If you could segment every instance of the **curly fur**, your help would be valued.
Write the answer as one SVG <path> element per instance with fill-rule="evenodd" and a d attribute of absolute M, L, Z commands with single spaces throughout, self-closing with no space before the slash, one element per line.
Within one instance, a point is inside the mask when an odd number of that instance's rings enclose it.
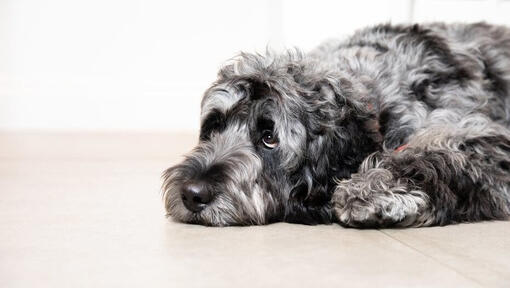
<path fill-rule="evenodd" d="M 506 219 L 510 214 L 510 33 L 508 28 L 481 23 L 448 25 L 437 23 L 411 26 L 380 25 L 359 31 L 346 40 L 328 42 L 307 54 L 294 51 L 282 54 L 242 54 L 220 69 L 217 80 L 205 94 L 202 102 L 200 142 L 183 162 L 165 171 L 163 190 L 167 213 L 178 221 L 214 226 L 264 224 L 279 221 L 313 224 L 337 222 L 350 227 L 426 226 L 495 219 Z M 185 207 L 180 197 L 183 184 L 198 180 L 205 182 L 214 199 L 202 211 L 192 212 Z M 279 140 L 279 146 L 273 150 L 265 148 L 261 140 L 263 130 L 272 130 Z"/>

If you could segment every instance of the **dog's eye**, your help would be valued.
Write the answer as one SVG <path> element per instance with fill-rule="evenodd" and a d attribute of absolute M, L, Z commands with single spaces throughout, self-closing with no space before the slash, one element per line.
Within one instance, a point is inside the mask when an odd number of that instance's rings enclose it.
<path fill-rule="evenodd" d="M 277 139 L 276 136 L 274 136 L 272 131 L 267 130 L 263 132 L 262 141 L 262 142 L 266 148 L 271 149 L 273 149 L 277 147 L 278 145 L 279 144 Z"/>

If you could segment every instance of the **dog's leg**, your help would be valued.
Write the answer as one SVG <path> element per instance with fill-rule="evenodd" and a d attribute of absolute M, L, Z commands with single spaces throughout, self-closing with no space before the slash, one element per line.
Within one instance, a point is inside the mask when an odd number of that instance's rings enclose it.
<path fill-rule="evenodd" d="M 502 126 L 494 126 L 477 129 L 448 129 L 435 127 L 423 132 L 412 139 L 403 151 L 388 151 L 372 154 L 361 165 L 358 173 L 352 175 L 351 179 L 339 181 L 332 199 L 332 203 L 337 218 L 340 224 L 351 227 L 425 226 L 440 225 L 465 221 L 475 221 L 491 219 L 503 219 L 510 215 L 510 140 L 508 131 Z"/>

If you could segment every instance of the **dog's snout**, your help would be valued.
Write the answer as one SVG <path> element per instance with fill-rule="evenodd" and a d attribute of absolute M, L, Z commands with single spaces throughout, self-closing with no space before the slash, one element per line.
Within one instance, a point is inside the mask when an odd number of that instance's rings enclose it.
<path fill-rule="evenodd" d="M 196 212 L 203 210 L 212 199 L 212 195 L 210 190 L 202 183 L 198 182 L 192 182 L 184 185 L 181 192 L 181 196 L 185 207 L 191 211 Z"/>

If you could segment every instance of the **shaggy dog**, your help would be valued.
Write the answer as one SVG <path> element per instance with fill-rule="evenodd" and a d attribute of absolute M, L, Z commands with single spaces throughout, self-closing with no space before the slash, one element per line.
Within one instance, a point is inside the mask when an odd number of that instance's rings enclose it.
<path fill-rule="evenodd" d="M 260 55 L 242 54 L 222 68 L 215 83 L 206 92 L 202 100 L 200 140 L 197 147 L 179 164 L 165 171 L 163 190 L 167 213 L 177 221 L 216 226 L 264 224 L 279 221 L 309 224 L 337 222 L 348 227 L 428 226 L 493 219 L 506 219 L 510 214 L 510 106 L 510 29 L 481 23 L 448 25 L 440 24 L 404 26 L 382 25 L 359 31 L 346 40 L 326 43 L 307 55 L 296 52 Z"/>

